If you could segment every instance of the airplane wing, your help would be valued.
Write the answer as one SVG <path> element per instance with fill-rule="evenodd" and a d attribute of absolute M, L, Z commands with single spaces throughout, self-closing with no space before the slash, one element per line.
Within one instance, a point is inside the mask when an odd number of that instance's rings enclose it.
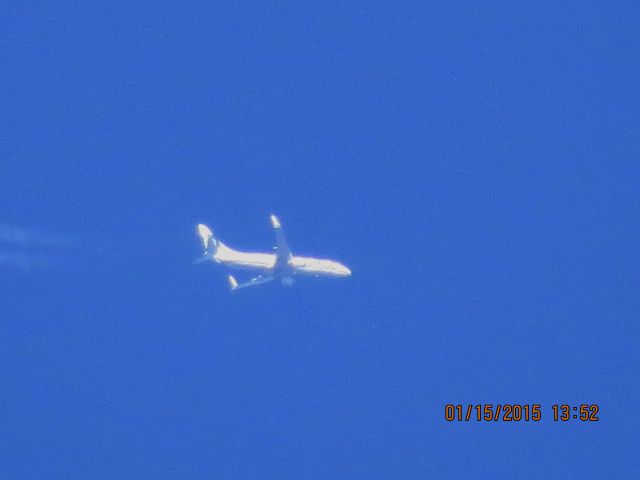
<path fill-rule="evenodd" d="M 277 265 L 286 265 L 291 258 L 291 252 L 287 243 L 285 237 L 281 224 L 277 217 L 274 215 L 270 215 L 270 220 L 276 236 L 276 244 L 275 248 L 277 259 Z"/>
<path fill-rule="evenodd" d="M 265 283 L 274 280 L 274 276 L 263 276 L 261 275 L 250 280 L 246 282 L 239 284 L 234 276 L 230 275 L 228 277 L 228 282 L 231 290 L 233 291 L 238 289 L 257 285 Z"/>

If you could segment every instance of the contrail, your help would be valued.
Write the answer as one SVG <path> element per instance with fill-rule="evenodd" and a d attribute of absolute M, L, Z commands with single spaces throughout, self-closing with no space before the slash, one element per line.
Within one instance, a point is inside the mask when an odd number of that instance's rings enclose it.
<path fill-rule="evenodd" d="M 0 224 L 0 266 L 17 268 L 27 271 L 38 269 L 56 267 L 64 264 L 64 258 L 67 254 L 60 254 L 55 251 L 73 246 L 76 242 L 71 236 L 50 233 L 41 230 L 21 228 L 7 224 Z"/>
<path fill-rule="evenodd" d="M 59 257 L 51 255 L 14 252 L 0 252 L 0 265 L 19 268 L 25 271 L 29 271 L 38 268 L 46 268 L 58 266 L 63 264 L 62 259 Z"/>
<path fill-rule="evenodd" d="M 5 224 L 0 224 L 0 243 L 19 245 L 64 246 L 68 246 L 74 243 L 72 238 L 64 235 L 55 234 L 34 230 L 21 228 Z"/>

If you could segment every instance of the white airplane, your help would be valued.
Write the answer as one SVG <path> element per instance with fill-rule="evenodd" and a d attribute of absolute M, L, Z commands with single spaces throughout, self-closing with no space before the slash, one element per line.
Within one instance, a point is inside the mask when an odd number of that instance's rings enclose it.
<path fill-rule="evenodd" d="M 244 283 L 239 284 L 233 275 L 228 275 L 228 282 L 232 291 L 241 288 L 262 284 L 279 278 L 283 284 L 292 285 L 294 275 L 308 275 L 318 277 L 346 277 L 351 275 L 350 269 L 337 261 L 307 257 L 293 256 L 286 242 L 281 224 L 275 215 L 271 215 L 270 220 L 276 236 L 275 253 L 254 253 L 238 251 L 227 246 L 215 237 L 211 229 L 203 224 L 198 224 L 197 232 L 203 243 L 204 255 L 195 262 L 211 261 L 225 265 L 232 268 L 262 270 L 261 274 Z"/>

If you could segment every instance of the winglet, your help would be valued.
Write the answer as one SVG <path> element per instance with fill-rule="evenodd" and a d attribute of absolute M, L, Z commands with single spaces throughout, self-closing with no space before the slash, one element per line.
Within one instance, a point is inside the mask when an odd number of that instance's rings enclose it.
<path fill-rule="evenodd" d="M 232 275 L 228 275 L 228 281 L 230 288 L 231 291 L 236 290 L 238 287 L 238 283 L 236 279 Z"/>
<path fill-rule="evenodd" d="M 281 227 L 280 221 L 279 220 L 274 214 L 270 215 L 270 220 L 273 228 L 276 229 L 280 229 Z"/>

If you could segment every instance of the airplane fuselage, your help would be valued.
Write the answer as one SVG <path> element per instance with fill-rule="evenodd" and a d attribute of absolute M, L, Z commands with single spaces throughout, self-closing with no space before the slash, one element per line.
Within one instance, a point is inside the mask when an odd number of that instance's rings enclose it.
<path fill-rule="evenodd" d="M 271 224 L 276 236 L 276 244 L 273 253 L 259 253 L 238 251 L 227 246 L 215 237 L 211 229 L 203 224 L 198 224 L 197 233 L 201 240 L 204 250 L 204 255 L 195 262 L 210 261 L 232 268 L 254 270 L 260 271 L 260 275 L 240 284 L 233 275 L 228 274 L 228 283 L 232 291 L 242 288 L 263 284 L 277 279 L 287 285 L 293 285 L 295 275 L 304 275 L 320 277 L 347 277 L 351 275 L 351 270 L 344 265 L 334 260 L 297 256 L 293 255 L 287 243 L 279 219 L 274 215 L 270 215 Z"/>
<path fill-rule="evenodd" d="M 347 267 L 340 263 L 332 260 L 298 256 L 292 256 L 285 266 L 279 267 L 275 272 L 277 261 L 277 255 L 273 253 L 262 253 L 244 252 L 233 249 L 221 243 L 216 252 L 212 257 L 214 261 L 232 268 L 245 269 L 254 269 L 270 271 L 276 273 L 280 276 L 299 275 L 322 276 L 327 277 L 345 277 L 351 275 L 351 271 Z"/>

